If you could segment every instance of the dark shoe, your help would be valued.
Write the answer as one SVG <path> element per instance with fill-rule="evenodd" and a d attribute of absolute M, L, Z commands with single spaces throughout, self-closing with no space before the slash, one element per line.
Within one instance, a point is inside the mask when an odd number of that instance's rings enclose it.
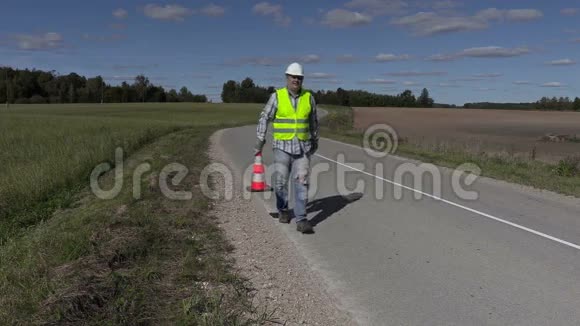
<path fill-rule="evenodd" d="M 297 222 L 297 231 L 298 231 L 302 233 L 313 233 L 313 228 L 311 224 L 308 220 L 305 219 Z"/>
<path fill-rule="evenodd" d="M 290 223 L 290 216 L 289 211 L 281 211 L 280 213 L 279 211 L 279 216 L 278 218 L 280 223 L 286 223 L 286 224 Z"/>

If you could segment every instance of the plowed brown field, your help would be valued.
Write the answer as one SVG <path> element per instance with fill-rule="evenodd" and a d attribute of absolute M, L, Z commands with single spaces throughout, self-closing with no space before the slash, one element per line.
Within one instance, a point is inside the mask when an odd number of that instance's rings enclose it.
<path fill-rule="evenodd" d="M 395 129 L 400 139 L 404 139 L 411 143 L 429 147 L 445 145 L 454 148 L 458 148 L 472 152 L 501 153 L 512 156 L 530 157 L 535 147 L 535 159 L 552 163 L 568 156 L 580 155 L 580 141 L 548 142 L 539 139 L 548 134 L 554 134 L 576 136 L 580 139 L 580 113 L 574 112 L 548 112 L 503 110 L 419 108 L 389 108 L 354 108 L 355 116 L 355 128 L 364 129 L 374 124 L 384 123 L 389 125 Z"/>

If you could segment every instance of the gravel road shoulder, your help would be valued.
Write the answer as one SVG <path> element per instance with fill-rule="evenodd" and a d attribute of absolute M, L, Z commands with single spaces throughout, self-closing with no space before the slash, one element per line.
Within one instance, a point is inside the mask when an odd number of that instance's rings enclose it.
<path fill-rule="evenodd" d="M 229 200 L 219 200 L 211 211 L 217 218 L 219 227 L 224 230 L 226 237 L 235 248 L 231 255 L 235 260 L 235 267 L 239 274 L 250 280 L 255 289 L 255 302 L 263 309 L 275 309 L 273 324 L 294 325 L 356 325 L 347 313 L 342 311 L 334 304 L 337 300 L 326 291 L 322 277 L 309 267 L 305 258 L 301 256 L 292 242 L 281 229 L 279 223 L 268 215 L 265 209 L 255 203 L 255 199 L 251 201 L 245 200 L 239 191 L 233 191 L 233 198 Z M 209 155 L 213 162 L 233 166 L 228 156 L 219 145 L 223 133 L 221 129 L 211 136 Z M 226 186 L 223 179 L 218 177 L 214 186 L 219 193 L 223 194 Z M 240 189 L 241 180 L 238 174 L 234 174 L 234 189 Z"/>

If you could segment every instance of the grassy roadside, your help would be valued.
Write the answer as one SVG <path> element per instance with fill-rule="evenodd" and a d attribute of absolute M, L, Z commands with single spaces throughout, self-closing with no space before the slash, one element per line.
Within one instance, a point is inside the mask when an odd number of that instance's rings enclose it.
<path fill-rule="evenodd" d="M 231 248 L 207 210 L 213 205 L 202 193 L 198 186 L 200 171 L 208 164 L 207 149 L 209 136 L 217 129 L 256 122 L 260 105 L 146 104 L 138 105 L 12 106 L 10 112 L 0 112 L 0 149 L 3 153 L 0 171 L 0 226 L 17 226 L 10 230 L 0 228 L 0 289 L 0 324 L 156 325 L 161 324 L 204 325 L 246 325 L 259 323 L 269 317 L 265 311 L 257 311 L 253 305 L 248 282 L 234 274 L 227 253 Z M 113 163 L 116 146 L 124 149 L 123 184 L 120 194 L 109 200 L 98 199 L 90 190 L 88 176 L 93 167 L 102 162 Z M 189 169 L 185 179 L 175 186 L 168 180 L 169 189 L 191 191 L 192 198 L 184 201 L 167 199 L 161 192 L 158 177 L 162 168 L 171 163 L 180 163 Z M 136 184 L 141 185 L 141 196 L 133 197 L 133 172 L 146 162 L 151 166 Z M 114 182 L 114 170 L 98 178 L 102 189 L 112 189 Z"/>
<path fill-rule="evenodd" d="M 208 138 L 216 128 L 211 126 L 179 131 L 162 137 L 140 149 L 125 162 L 124 185 L 119 196 L 111 200 L 98 200 L 87 190 L 80 194 L 73 207 L 56 212 L 50 220 L 38 224 L 23 236 L 10 239 L 0 250 L 0 319 L 9 324 L 83 323 L 88 325 L 153 324 L 228 325 L 247 325 L 256 323 L 267 318 L 267 314 L 254 310 L 246 282 L 232 273 L 226 254 L 230 248 L 207 211 L 211 204 L 196 185 L 201 171 L 208 162 L 206 154 Z M 193 198 L 185 201 L 171 200 L 162 195 L 158 182 L 159 171 L 168 163 L 182 163 L 189 171 L 185 179 L 176 186 L 169 186 L 173 191 L 191 191 Z M 133 171 L 141 163 L 151 163 L 151 171 L 144 174 L 141 181 L 142 193 L 139 199 L 133 198 L 132 188 Z M 113 173 L 108 173 L 101 178 L 102 189 L 110 189 L 113 184 Z"/>
<path fill-rule="evenodd" d="M 447 148 L 443 146 L 430 146 L 425 148 L 407 143 L 401 142 L 395 154 L 420 161 L 450 168 L 455 168 L 464 163 L 473 163 L 481 168 L 481 175 L 488 177 L 555 192 L 580 198 L 580 158 L 571 158 L 561 161 L 557 164 L 548 164 L 533 160 L 527 160 L 513 157 L 495 156 L 483 154 L 473 154 Z M 323 106 L 329 113 L 328 117 L 321 122 L 321 136 L 357 145 L 362 146 L 363 132 L 353 129 L 353 111 L 350 107 Z"/>

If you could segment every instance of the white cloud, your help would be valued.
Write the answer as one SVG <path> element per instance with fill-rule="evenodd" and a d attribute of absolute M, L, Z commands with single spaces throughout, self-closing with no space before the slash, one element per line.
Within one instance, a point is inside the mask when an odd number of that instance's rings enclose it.
<path fill-rule="evenodd" d="M 534 9 L 512 9 L 514 10 L 509 10 L 505 11 L 505 18 L 509 21 L 529 21 L 538 19 L 543 17 L 543 13 L 541 11 Z"/>
<path fill-rule="evenodd" d="M 374 79 L 370 79 L 360 82 L 362 84 L 394 84 L 397 82 L 393 80 L 380 79 L 376 79 L 376 78 Z"/>
<path fill-rule="evenodd" d="M 520 47 L 518 48 L 506 48 L 495 46 L 488 46 L 486 47 L 481 47 L 471 48 L 465 49 L 457 53 L 447 54 L 439 54 L 433 55 L 427 58 L 427 60 L 434 61 L 451 61 L 466 57 L 491 58 L 497 58 L 514 57 L 524 55 L 530 53 L 529 49 Z"/>
<path fill-rule="evenodd" d="M 461 85 L 449 83 L 440 83 L 436 86 L 442 87 L 455 88 L 460 88 L 461 86 Z"/>
<path fill-rule="evenodd" d="M 325 15 L 321 24 L 336 28 L 343 27 L 348 27 L 359 26 L 368 24 L 372 21 L 372 17 L 358 12 L 355 12 L 342 9 L 333 9 L 325 14 Z"/>
<path fill-rule="evenodd" d="M 372 16 L 376 16 L 390 14 L 398 14 L 402 12 L 408 5 L 405 1 L 399 0 L 352 0 L 344 5 L 345 7 L 362 11 L 365 14 Z"/>
<path fill-rule="evenodd" d="M 495 46 L 488 46 L 486 47 L 480 47 L 464 49 L 464 50 L 457 54 L 463 57 L 490 57 L 488 58 L 497 57 L 512 57 L 524 55 L 530 53 L 529 49 L 525 48 L 506 48 Z"/>
<path fill-rule="evenodd" d="M 304 63 L 316 63 L 320 62 L 320 56 L 319 56 L 315 54 L 309 54 L 311 55 L 307 55 L 298 57 L 294 57 L 291 59 L 295 59 L 292 61 L 298 61 Z"/>
<path fill-rule="evenodd" d="M 318 63 L 321 59 L 319 55 L 313 54 L 298 56 L 278 57 L 244 57 L 227 61 L 223 64 L 227 65 L 240 66 L 246 65 L 265 66 L 277 66 L 286 65 L 292 62 L 299 62 L 304 64 L 311 63 Z"/>
<path fill-rule="evenodd" d="M 577 62 L 568 58 L 567 58 L 565 59 L 555 60 L 547 62 L 545 64 L 558 66 L 567 65 L 575 65 L 576 63 Z"/>
<path fill-rule="evenodd" d="M 513 84 L 518 85 L 529 85 L 532 83 L 529 81 L 514 81 Z"/>
<path fill-rule="evenodd" d="M 449 81 L 462 81 L 467 82 L 476 81 L 480 81 L 483 79 L 480 77 L 463 77 L 459 78 L 456 78 Z"/>
<path fill-rule="evenodd" d="M 560 11 L 560 12 L 562 15 L 571 16 L 578 14 L 580 11 L 580 9 L 578 8 L 565 8 Z"/>
<path fill-rule="evenodd" d="M 336 61 L 339 63 L 351 63 L 357 61 L 357 58 L 350 54 L 345 54 L 347 55 L 342 55 L 337 57 Z"/>
<path fill-rule="evenodd" d="M 380 53 L 382 54 L 378 54 L 375 58 L 375 61 L 380 62 L 400 61 L 405 60 L 409 60 L 411 57 L 409 55 L 405 54 L 399 55 L 390 54 L 386 54 Z"/>
<path fill-rule="evenodd" d="M 106 42 L 113 41 L 117 41 L 125 39 L 125 36 L 120 34 L 104 35 L 99 35 L 99 36 L 86 33 L 82 35 L 82 39 L 89 41 Z"/>
<path fill-rule="evenodd" d="M 480 74 L 474 74 L 473 76 L 477 78 L 492 78 L 499 77 L 503 75 L 502 73 L 484 73 Z"/>
<path fill-rule="evenodd" d="M 315 72 L 308 75 L 308 77 L 312 78 L 313 79 L 331 79 L 336 77 L 336 75 L 332 74 L 319 72 Z"/>
<path fill-rule="evenodd" d="M 541 85 L 543 87 L 551 87 L 555 88 L 564 87 L 565 85 L 559 82 L 548 82 Z"/>
<path fill-rule="evenodd" d="M 340 84 L 343 82 L 337 79 L 313 79 L 315 80 L 310 80 L 309 83 L 314 84 L 321 85 L 336 84 Z"/>
<path fill-rule="evenodd" d="M 115 17 L 119 19 L 123 19 L 127 17 L 128 15 L 128 14 L 127 10 L 120 8 L 115 10 L 114 10 L 112 14 Z"/>
<path fill-rule="evenodd" d="M 477 88 L 474 90 L 481 91 L 490 91 L 495 90 L 494 88 L 480 87 L 478 88 Z"/>
<path fill-rule="evenodd" d="M 479 11 L 473 18 L 480 19 L 486 21 L 499 21 L 504 20 L 517 22 L 520 21 L 526 21 L 535 20 L 543 17 L 543 13 L 536 9 L 520 9 L 502 10 L 495 8 L 490 8 Z"/>
<path fill-rule="evenodd" d="M 24 50 L 46 50 L 62 48 L 64 44 L 63 36 L 58 33 L 52 32 L 39 35 L 27 34 L 23 34 L 15 35 L 14 38 L 16 40 L 18 48 Z"/>
<path fill-rule="evenodd" d="M 444 33 L 484 29 L 488 27 L 488 24 L 484 21 L 467 17 L 456 16 L 454 17 L 447 17 L 439 15 L 433 12 L 420 12 L 414 15 L 407 16 L 397 19 L 391 21 L 392 24 L 409 28 L 413 30 L 415 34 L 425 36 Z"/>
<path fill-rule="evenodd" d="M 235 60 L 232 61 L 228 64 L 235 65 L 247 65 L 268 66 L 273 66 L 278 65 L 275 58 L 267 57 L 244 57 L 246 58 L 242 58 Z"/>
<path fill-rule="evenodd" d="M 426 76 L 440 76 L 448 74 L 446 73 L 448 72 L 438 71 L 425 72 L 411 71 L 404 71 L 400 72 L 396 72 L 386 73 L 383 75 L 394 76 L 405 77 Z"/>
<path fill-rule="evenodd" d="M 419 83 L 412 81 L 405 81 L 404 80 L 403 85 L 408 86 L 416 86 L 420 85 Z"/>
<path fill-rule="evenodd" d="M 271 4 L 267 2 L 261 2 L 256 4 L 253 8 L 253 13 L 264 16 L 270 16 L 274 18 L 275 23 L 281 26 L 287 26 L 291 23 L 291 18 L 283 13 L 283 9 L 281 5 L 277 5 Z"/>
<path fill-rule="evenodd" d="M 145 6 L 144 11 L 145 15 L 153 19 L 161 20 L 178 21 L 184 21 L 185 18 L 192 15 L 195 12 L 191 9 L 187 8 L 180 5 L 169 5 L 161 6 L 154 4 L 149 4 Z"/>
<path fill-rule="evenodd" d="M 225 13 L 225 8 L 212 3 L 200 9 L 200 13 L 207 16 L 214 16 L 212 17 L 223 16 Z"/>
<path fill-rule="evenodd" d="M 449 54 L 435 54 L 437 55 L 433 55 L 427 58 L 427 60 L 434 61 L 452 61 L 458 59 L 458 57 L 457 55 Z"/>
<path fill-rule="evenodd" d="M 503 11 L 496 8 L 490 8 L 479 11 L 475 14 L 474 18 L 479 19 L 485 21 L 501 20 L 503 17 L 504 13 Z"/>
<path fill-rule="evenodd" d="M 434 1 L 432 5 L 432 8 L 437 10 L 446 9 L 450 9 L 462 6 L 463 5 L 462 3 L 458 1 L 448 0 L 443 0 L 439 1 Z"/>
<path fill-rule="evenodd" d="M 473 16 L 457 15 L 444 15 L 433 12 L 420 12 L 413 15 L 403 17 L 391 20 L 391 24 L 405 27 L 411 29 L 415 35 L 428 36 L 437 34 L 487 29 L 491 22 L 504 20 L 518 22 L 534 20 L 543 17 L 543 13 L 535 9 L 524 9 L 502 10 L 494 8 L 490 8 L 480 11 Z"/>

